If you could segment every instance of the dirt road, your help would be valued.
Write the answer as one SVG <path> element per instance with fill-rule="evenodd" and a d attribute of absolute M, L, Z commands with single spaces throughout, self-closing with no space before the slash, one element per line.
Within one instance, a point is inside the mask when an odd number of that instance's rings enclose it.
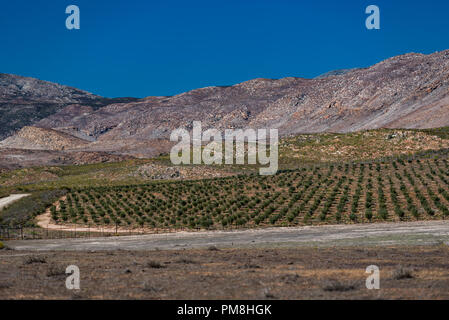
<path fill-rule="evenodd" d="M 0 199 L 0 210 L 1 210 L 8 205 L 24 197 L 26 197 L 30 195 L 28 194 L 15 194 Z"/>
<path fill-rule="evenodd" d="M 5 243 L 10 247 L 17 250 L 32 250 L 42 251 L 65 250 L 87 251 L 94 250 L 161 250 L 206 248 L 210 246 L 216 246 L 220 248 L 267 248 L 307 246 L 353 246 L 357 245 L 370 246 L 401 245 L 426 245 L 442 243 L 449 245 L 449 221 L 434 221 L 370 224 L 342 225 L 288 228 L 277 228 L 234 231 L 184 232 L 165 234 L 159 234 L 102 238 L 43 240 L 12 241 Z"/>

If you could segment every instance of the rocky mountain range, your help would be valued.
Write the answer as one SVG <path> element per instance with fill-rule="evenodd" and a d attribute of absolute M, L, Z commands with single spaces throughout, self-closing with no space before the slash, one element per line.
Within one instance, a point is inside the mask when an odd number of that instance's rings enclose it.
<path fill-rule="evenodd" d="M 113 99 L 105 98 L 77 89 L 53 83 L 32 78 L 0 73 L 0 139 L 5 138 L 25 126 L 34 124 L 40 120 L 45 118 L 59 111 L 69 105 L 77 104 L 83 106 L 88 106 L 95 110 L 112 103 L 121 102 L 129 102 L 137 100 L 132 98 L 123 98 Z"/>
<path fill-rule="evenodd" d="M 231 86 L 202 88 L 170 97 L 150 97 L 142 99 L 125 98 L 111 99 L 100 97 L 80 90 L 30 78 L 0 74 L 0 137 L 5 139 L 0 144 L 0 153 L 15 150 L 51 150 L 55 152 L 99 152 L 103 154 L 128 155 L 139 157 L 147 157 L 168 151 L 171 144 L 167 139 L 174 128 L 184 127 L 190 130 L 193 121 L 201 121 L 204 129 L 212 127 L 222 130 L 228 128 L 278 128 L 281 135 L 324 132 L 349 132 L 386 127 L 391 128 L 425 128 L 449 126 L 449 50 L 427 55 L 410 53 L 385 60 L 369 68 L 344 70 L 329 73 L 314 79 L 295 78 L 271 79 L 256 79 Z"/>

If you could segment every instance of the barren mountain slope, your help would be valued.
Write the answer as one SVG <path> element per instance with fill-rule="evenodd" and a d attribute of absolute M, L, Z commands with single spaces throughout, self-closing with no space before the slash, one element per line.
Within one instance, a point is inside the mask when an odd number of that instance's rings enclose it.
<path fill-rule="evenodd" d="M 128 103 L 113 103 L 100 108 L 71 105 L 60 108 L 54 113 L 40 121 L 35 125 L 69 133 L 84 140 L 94 141 L 85 146 L 85 150 L 121 152 L 141 156 L 154 155 L 169 148 L 170 143 L 166 142 L 172 130 L 179 127 L 191 128 L 193 121 L 202 121 L 203 129 L 214 127 L 219 129 L 232 128 L 278 128 L 282 134 L 325 132 L 347 132 L 384 127 L 397 128 L 429 128 L 449 125 L 449 50 L 430 55 L 408 54 L 392 58 L 365 69 L 355 69 L 313 79 L 285 78 L 279 80 L 257 79 L 226 87 L 208 87 L 169 97 L 151 97 Z"/>
<path fill-rule="evenodd" d="M 83 140 L 72 135 L 51 129 L 41 128 L 29 126 L 25 126 L 15 135 L 0 142 L 0 147 L 7 148 L 18 148 L 34 150 L 57 150 L 72 149 L 83 146 L 89 143 L 89 141 Z"/>
<path fill-rule="evenodd" d="M 95 109 L 114 102 L 124 102 L 135 101 L 136 99 L 125 98 L 119 99 L 111 99 L 100 97 L 84 91 L 61 85 L 31 78 L 0 73 L 0 139 L 7 137 L 16 131 L 27 125 L 31 125 L 44 118 L 53 114 L 68 105 L 75 104 L 80 104 L 90 106 Z"/>

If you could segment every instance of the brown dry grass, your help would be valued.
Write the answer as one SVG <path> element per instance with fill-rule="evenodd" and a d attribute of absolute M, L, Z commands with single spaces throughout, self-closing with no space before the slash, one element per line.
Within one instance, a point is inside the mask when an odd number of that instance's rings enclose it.
<path fill-rule="evenodd" d="M 110 299 L 449 299 L 449 250 L 446 245 L 429 247 L 346 248 L 251 249 L 171 251 L 134 252 L 130 251 L 100 252 L 47 252 L 38 254 L 46 263 L 26 264 L 28 253 L 16 251 L 2 251 L 0 258 L 0 299 L 53 299 L 57 298 Z M 81 289 L 78 293 L 65 289 L 65 276 L 55 271 L 72 264 L 78 265 L 81 272 Z M 379 266 L 381 274 L 381 290 L 367 290 L 365 286 L 365 268 L 373 264 Z M 413 277 L 399 279 L 393 274 L 401 267 L 412 270 Z M 28 254 L 36 257 L 36 252 Z"/>

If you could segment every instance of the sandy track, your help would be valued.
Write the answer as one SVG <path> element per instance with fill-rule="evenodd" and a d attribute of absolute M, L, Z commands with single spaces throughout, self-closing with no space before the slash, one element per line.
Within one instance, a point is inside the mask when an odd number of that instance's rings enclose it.
<path fill-rule="evenodd" d="M 158 234 L 101 238 L 62 239 L 54 240 L 36 240 L 14 241 L 7 242 L 8 247 L 18 250 L 88 250 L 155 250 L 159 249 L 164 250 L 179 249 L 206 248 L 213 245 L 221 248 L 276 247 L 317 246 L 392 245 L 425 245 L 443 243 L 449 245 L 449 221 L 425 221 L 421 222 L 388 223 L 372 224 L 344 225 L 286 228 L 255 229 L 251 230 L 233 231 L 183 232 L 167 234 Z"/>
<path fill-rule="evenodd" d="M 30 195 L 31 194 L 14 194 L 7 197 L 1 198 L 0 201 L 0 210 L 1 210 L 8 205 L 24 197 L 26 197 Z"/>

